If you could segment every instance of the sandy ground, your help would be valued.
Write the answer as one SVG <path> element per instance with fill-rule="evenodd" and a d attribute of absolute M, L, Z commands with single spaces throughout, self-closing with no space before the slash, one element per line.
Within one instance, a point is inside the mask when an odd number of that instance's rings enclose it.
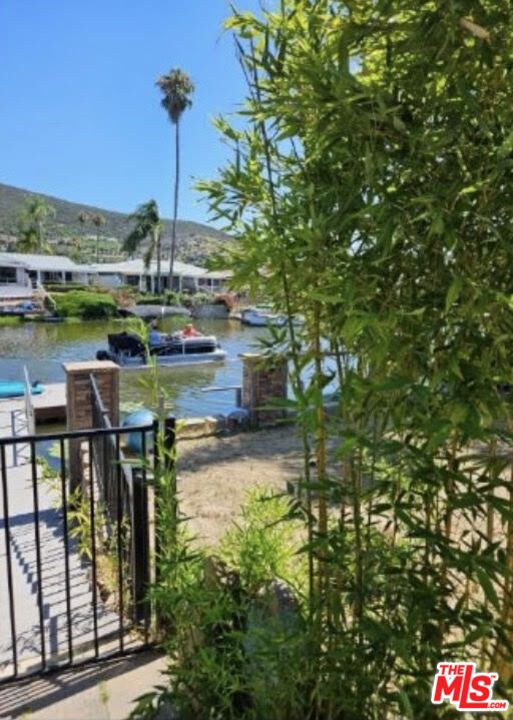
<path fill-rule="evenodd" d="M 202 544 L 211 546 L 217 543 L 233 520 L 237 520 L 247 490 L 259 486 L 282 492 L 287 490 L 287 481 L 296 481 L 301 474 L 303 462 L 300 439 L 294 427 L 288 426 L 223 437 L 210 437 L 199 439 L 178 441 L 178 485 L 182 512 L 190 518 L 189 525 L 193 533 Z"/>

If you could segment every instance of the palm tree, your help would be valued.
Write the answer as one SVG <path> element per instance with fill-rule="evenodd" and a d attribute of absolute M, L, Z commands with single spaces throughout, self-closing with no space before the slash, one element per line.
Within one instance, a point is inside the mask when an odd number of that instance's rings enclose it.
<path fill-rule="evenodd" d="M 72 236 L 66 240 L 66 246 L 68 249 L 67 253 L 71 259 L 78 264 L 87 263 L 87 257 L 82 249 L 83 243 L 82 238 L 76 236 Z"/>
<path fill-rule="evenodd" d="M 152 199 L 147 202 L 139 205 L 135 212 L 130 216 L 129 220 L 135 224 L 132 230 L 125 239 L 123 245 L 123 250 L 131 255 L 137 251 L 142 242 L 148 239 L 149 243 L 143 257 L 146 269 L 148 269 L 154 256 L 156 256 L 157 264 L 157 284 L 156 291 L 160 294 L 161 286 L 161 243 L 162 223 L 160 218 L 158 204 Z"/>
<path fill-rule="evenodd" d="M 56 214 L 55 208 L 43 198 L 38 196 L 28 197 L 18 216 L 18 237 L 17 248 L 25 252 L 33 252 L 51 254 L 53 251 L 46 238 L 45 231 L 45 221 Z"/>
<path fill-rule="evenodd" d="M 99 255 L 100 233 L 100 228 L 105 225 L 106 221 L 103 215 L 99 213 L 96 213 L 90 216 L 91 221 L 96 228 L 96 263 L 99 263 Z"/>
<path fill-rule="evenodd" d="M 100 213 L 96 213 L 92 214 L 83 211 L 78 214 L 78 219 L 82 226 L 85 226 L 90 221 L 96 228 L 96 262 L 99 263 L 99 255 L 100 233 L 100 229 L 106 222 L 105 217 Z"/>
<path fill-rule="evenodd" d="M 179 131 L 181 118 L 184 111 L 192 106 L 191 96 L 194 91 L 194 86 L 189 76 L 180 69 L 172 69 L 169 73 L 162 75 L 157 79 L 156 84 L 164 94 L 160 104 L 166 111 L 171 122 L 175 127 L 175 172 L 174 203 L 169 272 L 169 288 L 173 290 L 173 275 L 176 246 L 176 225 L 178 208 L 180 170 L 180 136 Z"/>

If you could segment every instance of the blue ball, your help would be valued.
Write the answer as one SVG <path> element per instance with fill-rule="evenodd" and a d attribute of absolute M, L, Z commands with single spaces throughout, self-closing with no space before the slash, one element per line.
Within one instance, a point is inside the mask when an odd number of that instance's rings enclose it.
<path fill-rule="evenodd" d="M 123 427 L 145 426 L 153 423 L 154 419 L 153 413 L 147 409 L 140 409 L 129 414 L 123 421 Z M 126 445 L 129 450 L 135 453 L 141 453 L 143 449 L 142 432 L 127 433 L 126 440 Z M 153 433 L 145 432 L 146 442 L 146 454 L 153 450 Z"/>

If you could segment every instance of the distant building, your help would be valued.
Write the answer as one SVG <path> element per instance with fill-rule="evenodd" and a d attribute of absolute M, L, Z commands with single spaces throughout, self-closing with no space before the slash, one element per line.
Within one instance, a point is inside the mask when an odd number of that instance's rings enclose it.
<path fill-rule="evenodd" d="M 35 288 L 39 285 L 59 283 L 77 283 L 88 284 L 95 271 L 91 266 L 74 263 L 69 257 L 57 255 L 42 255 L 19 253 L 0 253 L 0 287 L 15 286 L 19 288 Z"/>
<path fill-rule="evenodd" d="M 0 252 L 0 295 L 19 296 L 30 295 L 31 290 L 47 284 L 65 284 L 69 283 L 96 284 L 109 288 L 115 288 L 126 284 L 136 287 L 142 292 L 156 292 L 157 265 L 154 261 L 147 270 L 142 259 L 137 259 L 111 263 L 85 265 L 76 263 L 66 256 Z M 231 272 L 209 272 L 204 268 L 176 261 L 174 265 L 173 286 L 176 290 L 205 291 L 215 293 L 222 291 L 226 288 L 231 276 Z M 168 286 L 167 263 L 162 263 L 161 274 L 161 288 L 165 290 Z"/>
<path fill-rule="evenodd" d="M 142 259 L 135 259 L 112 264 L 97 264 L 93 266 L 96 272 L 96 283 L 112 288 L 124 285 L 130 285 L 136 287 L 142 292 L 155 292 L 157 285 L 157 261 L 152 262 L 147 269 Z M 230 271 L 220 271 L 210 272 L 203 268 L 175 260 L 173 275 L 173 289 L 177 290 L 204 291 L 215 293 L 226 289 L 231 275 Z M 169 289 L 168 262 L 161 262 L 161 289 Z"/>

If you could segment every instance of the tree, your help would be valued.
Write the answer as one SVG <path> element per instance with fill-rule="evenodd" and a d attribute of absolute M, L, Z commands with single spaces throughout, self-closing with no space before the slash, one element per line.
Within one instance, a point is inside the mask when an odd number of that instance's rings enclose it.
<path fill-rule="evenodd" d="M 96 213 L 80 212 L 78 216 L 79 221 L 84 227 L 89 221 L 95 226 L 96 230 L 96 249 L 95 253 L 96 257 L 96 262 L 99 262 L 100 229 L 104 225 L 106 221 L 104 217 L 101 213 Z"/>
<path fill-rule="evenodd" d="M 27 199 L 18 216 L 18 239 L 16 247 L 23 252 L 32 252 L 48 254 L 52 254 L 52 249 L 46 238 L 45 231 L 45 223 L 48 218 L 55 216 L 55 208 L 43 198 L 39 196 L 34 196 Z"/>
<path fill-rule="evenodd" d="M 194 91 L 194 86 L 188 75 L 180 69 L 173 69 L 167 74 L 160 76 L 156 82 L 163 94 L 161 105 L 166 111 L 170 121 L 175 127 L 175 171 L 174 202 L 169 271 L 169 288 L 173 289 L 173 275 L 176 246 L 176 227 L 178 208 L 180 172 L 180 121 L 184 111 L 192 105 L 191 95 Z"/>
<path fill-rule="evenodd" d="M 415 4 L 405 1 L 282 0 L 280 10 L 257 18 L 245 12 L 230 19 L 248 85 L 243 131 L 220 120 L 217 125 L 234 150 L 234 161 L 223 169 L 217 181 L 203 184 L 215 215 L 225 221 L 239 242 L 230 258 L 236 284 L 262 290 L 282 312 L 303 314 L 305 326 L 277 335 L 277 348 L 292 358 L 296 419 L 316 459 L 309 486 L 307 461 L 304 465 L 309 570 L 309 672 L 288 696 L 297 701 L 303 688 L 309 688 L 303 711 L 288 711 L 283 717 L 433 720 L 452 716 L 452 709 L 431 706 L 430 686 L 437 657 L 461 656 L 498 671 L 505 686 L 512 681 L 513 561 L 513 475 L 502 472 L 511 460 L 513 417 L 502 384 L 513 385 L 509 340 L 513 331 L 511 213 L 513 198 L 513 143 L 509 67 L 513 46 L 511 4 L 505 0 Z M 338 385 L 338 418 L 324 413 L 323 390 L 331 380 Z M 303 392 L 298 371 L 309 366 L 313 371 Z M 508 459 L 499 467 L 496 448 Z M 485 521 L 495 513 L 496 527 Z"/>
<path fill-rule="evenodd" d="M 96 213 L 91 216 L 91 221 L 96 229 L 96 262 L 99 263 L 99 256 L 100 234 L 100 228 L 104 225 L 106 221 L 103 215 L 99 213 Z"/>
<path fill-rule="evenodd" d="M 131 255 L 135 253 L 143 242 L 148 239 L 149 243 L 143 257 L 146 269 L 148 269 L 154 256 L 156 256 L 157 264 L 157 285 L 156 290 L 158 294 L 161 289 L 161 244 L 162 222 L 160 218 L 158 204 L 152 199 L 147 202 L 140 205 L 134 213 L 130 216 L 129 220 L 135 224 L 132 230 L 125 239 L 123 245 L 123 250 Z"/>
<path fill-rule="evenodd" d="M 87 262 L 87 258 L 82 247 L 83 246 L 83 242 L 82 238 L 76 236 L 72 236 L 65 241 L 65 244 L 68 250 L 69 257 L 75 262 L 79 264 L 85 263 Z"/>

